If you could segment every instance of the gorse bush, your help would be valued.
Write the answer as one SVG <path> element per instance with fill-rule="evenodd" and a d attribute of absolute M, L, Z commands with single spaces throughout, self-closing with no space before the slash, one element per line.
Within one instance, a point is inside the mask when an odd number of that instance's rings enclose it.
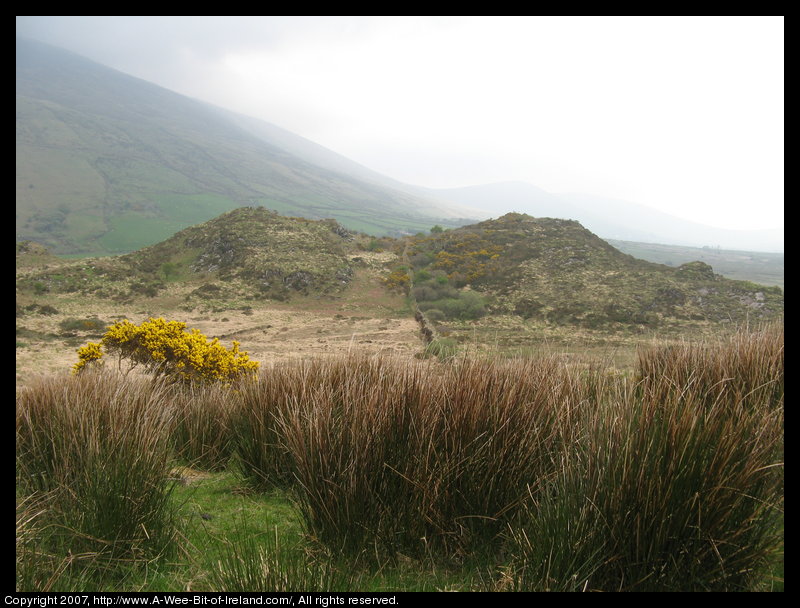
<path fill-rule="evenodd" d="M 79 360 L 72 369 L 78 374 L 89 365 L 98 362 L 105 353 L 117 357 L 119 367 L 123 359 L 128 361 L 132 367 L 141 366 L 149 373 L 175 380 L 230 381 L 254 374 L 258 367 L 258 362 L 250 360 L 247 353 L 239 350 L 239 343 L 234 341 L 230 350 L 221 345 L 216 338 L 210 341 L 199 330 L 193 329 L 187 332 L 185 323 L 177 321 L 168 321 L 162 318 L 151 318 L 138 326 L 127 320 L 120 321 L 108 328 L 100 343 L 89 343 L 78 350 Z"/>
<path fill-rule="evenodd" d="M 62 331 L 97 331 L 101 332 L 106 329 L 108 324 L 97 317 L 80 319 L 71 318 L 60 321 L 59 326 Z"/>

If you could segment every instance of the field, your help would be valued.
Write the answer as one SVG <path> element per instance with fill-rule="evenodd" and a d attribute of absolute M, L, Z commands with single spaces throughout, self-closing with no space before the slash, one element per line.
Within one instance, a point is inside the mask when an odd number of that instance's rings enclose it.
<path fill-rule="evenodd" d="M 670 245 L 612 240 L 607 241 L 621 251 L 642 259 L 671 266 L 678 266 L 685 263 L 699 260 L 712 266 L 717 273 L 732 279 L 749 281 L 764 285 L 784 287 L 784 274 L 785 270 L 783 253 L 723 250 L 715 248 L 699 248 Z"/>
<path fill-rule="evenodd" d="M 419 238 L 419 251 L 386 239 L 339 240 L 337 225 L 292 220 L 246 209 L 130 257 L 64 261 L 31 243 L 17 246 L 16 374 L 17 590 L 369 591 L 608 591 L 779 590 L 783 589 L 783 325 L 671 314 L 669 306 L 648 318 L 606 307 L 590 318 L 575 307 L 579 295 L 590 309 L 609 281 L 588 284 L 594 266 L 605 274 L 618 258 L 635 272 L 648 270 L 600 244 L 582 267 L 537 283 L 511 273 L 493 253 L 498 244 L 474 239 L 477 247 L 427 250 L 433 239 Z M 229 348 L 235 340 L 260 366 L 258 375 L 221 384 L 187 380 L 186 369 L 155 357 L 156 347 L 134 367 L 110 354 L 73 376 L 80 346 L 103 340 L 110 325 L 126 319 L 136 326 L 157 317 L 178 321 Z M 706 312 L 736 311 L 736 302 L 748 301 L 742 320 L 782 294 L 746 284 L 732 298 L 706 302 Z M 487 298 L 431 264 L 457 262 L 498 293 Z M 617 285 L 614 302 L 642 295 L 642 277 L 627 292 Z M 222 233 L 260 244 L 238 254 Z M 548 260 L 518 249 L 534 239 L 514 246 L 532 264 Z M 264 284 L 265 267 L 285 279 Z M 575 239 L 555 250 L 576 255 Z M 289 289 L 286 279 L 306 277 Z M 581 274 L 581 287 L 566 281 Z M 261 231 L 250 216 L 269 225 Z"/>
<path fill-rule="evenodd" d="M 50 295 L 17 318 L 17 590 L 557 591 L 783 590 L 783 327 L 773 326 L 710 339 L 548 331 L 536 326 L 495 328 L 465 322 L 450 358 L 429 356 L 405 297 L 385 290 L 367 265 L 355 278 L 358 288 L 342 295 L 255 305 L 207 300 L 187 311 L 187 286 L 174 285 L 157 296 L 125 304 L 84 303 L 73 294 Z M 138 322 L 161 315 L 182 320 L 228 345 L 234 338 L 262 364 L 258 380 L 232 386 L 164 384 L 136 372 L 124 377 L 112 366 L 70 377 L 76 347 L 101 337 L 106 325 L 124 317 Z"/>

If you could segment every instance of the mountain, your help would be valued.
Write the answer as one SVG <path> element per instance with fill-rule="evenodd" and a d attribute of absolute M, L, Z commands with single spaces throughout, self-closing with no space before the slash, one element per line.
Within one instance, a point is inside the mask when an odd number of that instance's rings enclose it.
<path fill-rule="evenodd" d="M 452 226 L 464 212 L 431 199 L 382 185 L 379 180 L 365 181 L 356 176 L 355 163 L 278 128 L 224 111 L 47 45 L 17 39 L 16 50 L 16 240 L 34 240 L 50 247 L 57 253 L 100 254 L 128 252 L 164 239 L 181 229 L 241 206 L 265 206 L 281 213 L 312 218 L 336 218 L 349 228 L 376 234 L 401 234 L 425 230 L 436 223 Z"/>
<path fill-rule="evenodd" d="M 553 194 L 525 182 L 503 182 L 453 189 L 431 189 L 417 190 L 422 194 L 452 203 L 482 210 L 485 217 L 495 217 L 514 211 L 537 217 L 550 217 L 576 220 L 602 238 L 701 247 L 706 246 L 740 250 L 771 251 L 783 248 L 783 232 L 778 230 L 728 230 L 711 227 L 682 219 L 639 204 L 586 194 L 566 193 Z"/>
<path fill-rule="evenodd" d="M 380 236 L 409 234 L 427 230 L 435 224 L 451 227 L 512 212 L 575 220 L 605 239 L 771 251 L 782 247 L 782 232 L 722 230 L 683 220 L 641 205 L 584 194 L 550 193 L 524 182 L 508 182 L 451 189 L 432 189 L 401 183 L 275 125 L 194 100 L 56 48 L 18 38 L 16 64 L 16 240 L 36 240 L 60 254 L 104 254 L 129 252 L 164 239 L 180 230 L 241 206 L 264 206 L 284 214 L 316 219 L 334 218 L 347 228 Z"/>

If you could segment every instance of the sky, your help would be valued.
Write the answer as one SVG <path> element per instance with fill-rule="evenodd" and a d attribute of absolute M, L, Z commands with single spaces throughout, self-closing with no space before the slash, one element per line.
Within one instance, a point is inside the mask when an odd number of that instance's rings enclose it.
<path fill-rule="evenodd" d="M 177 92 L 273 123 L 399 181 L 437 189 L 506 181 L 524 181 L 553 193 L 579 192 L 634 202 L 704 224 L 727 229 L 784 229 L 784 18 L 778 17 L 80 17 L 17 16 L 17 35 L 50 43 Z"/>

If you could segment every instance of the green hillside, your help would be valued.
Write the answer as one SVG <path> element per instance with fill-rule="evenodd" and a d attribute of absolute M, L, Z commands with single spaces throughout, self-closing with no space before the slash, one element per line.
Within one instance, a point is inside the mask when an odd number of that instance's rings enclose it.
<path fill-rule="evenodd" d="M 349 228 L 376 234 L 404 234 L 425 230 L 435 223 L 453 225 L 451 212 L 420 198 L 318 166 L 269 143 L 262 134 L 251 134 L 220 110 L 43 44 L 17 40 L 16 80 L 16 240 L 34 240 L 51 248 L 55 253 L 97 255 L 129 252 L 165 239 L 181 229 L 241 206 L 264 206 L 282 213 L 316 219 L 333 217 Z"/>

